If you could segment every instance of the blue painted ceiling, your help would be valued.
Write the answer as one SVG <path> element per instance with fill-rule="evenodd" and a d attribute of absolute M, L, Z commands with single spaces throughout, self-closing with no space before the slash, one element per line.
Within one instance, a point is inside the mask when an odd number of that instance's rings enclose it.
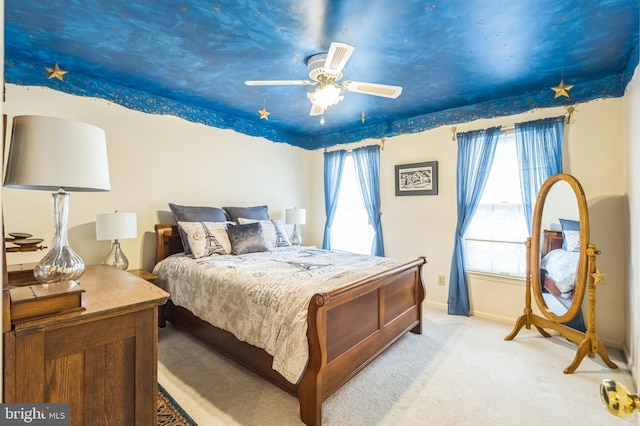
<path fill-rule="evenodd" d="M 621 96 L 638 62 L 639 0 L 393 0 L 271 0 L 267 1 L 211 0 L 5 0 L 5 81 L 16 84 L 44 86 L 71 94 L 103 98 L 133 109 L 158 114 L 172 114 L 185 119 L 311 149 L 368 139 L 420 131 L 441 125 L 516 113 L 535 108 L 572 104 L 597 98 Z M 324 125 L 309 114 L 308 86 L 246 87 L 244 80 L 308 79 L 307 57 L 327 51 L 332 40 L 348 43 L 356 48 L 344 69 L 344 79 L 403 86 L 403 93 L 395 100 L 346 91 L 342 102 L 326 111 Z M 554 88 L 563 80 L 573 87 L 566 96 L 555 97 Z M 56 63 L 65 72 L 61 79 L 48 77 Z M 268 120 L 259 118 L 263 107 L 270 113 Z"/>

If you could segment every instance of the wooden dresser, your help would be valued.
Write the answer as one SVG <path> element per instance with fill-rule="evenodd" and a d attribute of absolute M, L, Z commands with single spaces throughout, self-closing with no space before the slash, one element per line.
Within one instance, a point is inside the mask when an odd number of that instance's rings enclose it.
<path fill-rule="evenodd" d="M 4 333 L 4 402 L 11 403 L 70 403 L 70 425 L 157 425 L 157 306 L 164 304 L 168 296 L 163 290 L 134 275 L 107 265 L 88 266 L 78 281 L 84 292 L 81 297 L 84 311 L 13 323 L 11 331 Z"/>

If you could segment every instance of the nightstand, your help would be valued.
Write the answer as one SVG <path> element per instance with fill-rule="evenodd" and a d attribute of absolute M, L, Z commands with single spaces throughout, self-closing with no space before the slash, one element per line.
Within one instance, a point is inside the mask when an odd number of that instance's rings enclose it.
<path fill-rule="evenodd" d="M 169 294 L 137 276 L 107 265 L 86 266 L 85 272 L 77 281 L 83 290 L 82 301 L 83 311 L 15 322 L 11 331 L 4 333 L 4 403 L 69 403 L 70 425 L 103 425 L 107 418 L 111 424 L 128 424 L 155 425 L 157 421 L 157 318 L 158 306 L 164 304 Z"/>
<path fill-rule="evenodd" d="M 136 269 L 126 271 L 136 276 L 152 283 L 154 283 L 157 278 L 157 276 L 152 273 L 142 269 Z"/>

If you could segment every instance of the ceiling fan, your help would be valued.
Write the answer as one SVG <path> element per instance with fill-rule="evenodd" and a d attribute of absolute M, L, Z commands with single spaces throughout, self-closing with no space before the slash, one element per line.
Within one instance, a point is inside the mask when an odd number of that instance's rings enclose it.
<path fill-rule="evenodd" d="M 337 82 L 343 77 L 343 69 L 355 48 L 348 44 L 340 42 L 332 42 L 328 52 L 314 55 L 307 60 L 310 80 L 251 80 L 245 81 L 245 85 L 254 86 L 281 85 L 312 85 L 318 87 L 312 92 L 306 93 L 312 104 L 309 116 L 323 115 L 329 106 L 337 105 L 342 99 L 341 90 L 395 99 L 402 93 L 402 87 L 396 86 L 347 80 L 341 83 Z"/>

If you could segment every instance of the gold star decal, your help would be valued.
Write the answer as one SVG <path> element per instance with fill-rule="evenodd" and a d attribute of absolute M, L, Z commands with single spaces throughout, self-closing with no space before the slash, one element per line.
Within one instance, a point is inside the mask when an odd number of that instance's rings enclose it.
<path fill-rule="evenodd" d="M 555 94 L 554 99 L 559 97 L 562 96 L 569 97 L 569 90 L 570 90 L 575 86 L 573 85 L 566 85 L 563 79 L 561 81 L 558 86 L 550 88 L 555 92 Z"/>
<path fill-rule="evenodd" d="M 600 283 L 604 284 L 604 277 L 605 275 L 600 272 L 599 268 L 596 268 L 596 269 L 595 273 L 591 274 L 591 275 L 594 280 L 594 285 Z"/>
<path fill-rule="evenodd" d="M 63 76 L 69 72 L 65 71 L 64 71 L 60 69 L 57 63 L 56 63 L 53 69 L 48 67 L 45 68 L 49 73 L 48 79 L 55 78 L 56 78 L 60 80 L 60 81 L 64 81 Z"/>
<path fill-rule="evenodd" d="M 263 107 L 263 109 L 258 111 L 260 115 L 260 119 L 263 119 L 268 120 L 268 116 L 271 114 L 266 110 L 266 107 Z"/>

